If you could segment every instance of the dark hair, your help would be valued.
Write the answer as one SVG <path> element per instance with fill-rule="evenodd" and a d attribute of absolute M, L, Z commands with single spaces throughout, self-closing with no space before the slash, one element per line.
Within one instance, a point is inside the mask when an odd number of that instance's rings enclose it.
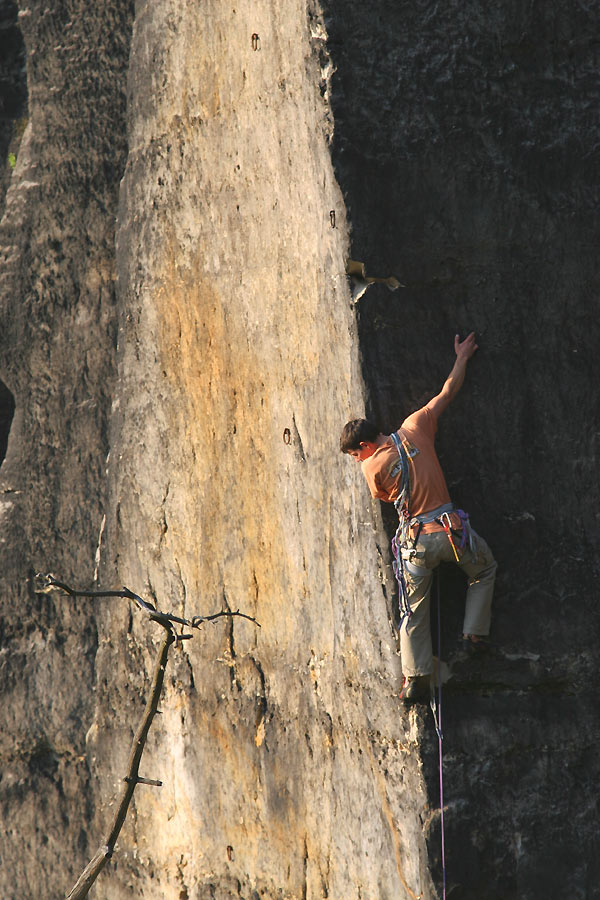
<path fill-rule="evenodd" d="M 346 453 L 352 450 L 359 450 L 361 442 L 373 442 L 380 433 L 380 429 L 371 422 L 365 419 L 356 419 L 348 422 L 343 428 L 340 439 L 340 446 L 341 452 Z"/>

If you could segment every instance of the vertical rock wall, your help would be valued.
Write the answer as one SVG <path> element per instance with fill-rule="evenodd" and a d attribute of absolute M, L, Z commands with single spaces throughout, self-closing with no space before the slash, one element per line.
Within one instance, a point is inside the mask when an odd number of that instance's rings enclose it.
<path fill-rule="evenodd" d="M 380 577 L 373 514 L 356 470 L 338 452 L 340 420 L 363 405 L 353 314 L 344 273 L 347 244 L 343 206 L 332 172 L 327 139 L 331 128 L 326 101 L 328 62 L 321 20 L 303 4 L 214 4 L 207 9 L 167 2 L 140 7 L 135 24 L 129 74 L 129 159 L 122 188 L 117 249 L 122 312 L 109 472 L 111 500 L 102 553 L 105 572 L 146 591 L 180 615 L 213 612 L 225 604 L 258 617 L 260 629 L 247 622 L 212 626 L 178 650 L 146 765 L 166 781 L 161 793 L 139 792 L 134 820 L 124 832 L 111 897 L 126 896 L 130 887 L 156 897 L 358 896 L 429 890 L 418 810 L 425 804 L 414 734 L 397 713 L 398 669 Z M 111 609 L 101 621 L 98 666 L 108 672 L 116 663 L 137 680 L 140 660 L 131 656 L 127 610 Z M 94 753 L 103 761 L 124 748 L 131 714 L 125 704 L 112 716 L 113 687 L 106 687 L 96 716 Z M 145 624 L 134 619 L 129 628 L 147 670 L 151 645 Z"/>
<path fill-rule="evenodd" d="M 5 210 L 0 229 L 0 378 L 16 405 L 0 475 L 0 690 L 2 695 L 0 737 L 0 895 L 7 897 L 58 897 L 89 851 L 87 824 L 96 799 L 89 789 L 89 764 L 83 740 L 93 714 L 97 629 L 91 607 L 35 593 L 34 572 L 52 570 L 76 581 L 92 581 L 106 490 L 104 465 L 108 447 L 108 421 L 115 370 L 116 319 L 114 233 L 119 181 L 125 164 L 125 86 L 131 14 L 129 4 L 39 3 L 23 4 L 11 21 L 15 62 L 13 98 L 21 91 L 19 51 L 24 38 L 27 62 L 27 107 L 6 105 L 17 118 L 4 122 L 11 132 L 10 149 L 16 156 L 15 169 L 3 158 L 9 187 L 0 207 Z"/>
<path fill-rule="evenodd" d="M 452 335 L 476 330 L 480 346 L 461 395 L 442 420 L 438 442 L 454 500 L 472 513 L 473 525 L 485 535 L 500 561 L 493 633 L 500 653 L 479 671 L 456 668 L 447 688 L 445 726 L 448 880 L 462 898 L 598 897 L 596 839 L 598 765 L 593 750 L 599 725 L 596 704 L 598 605 L 597 442 L 598 438 L 597 353 L 599 141 L 598 8 L 592 3 L 399 3 L 377 2 L 368 6 L 326 4 L 330 54 L 336 69 L 331 96 L 335 122 L 334 161 L 353 227 L 352 256 L 365 261 L 372 274 L 395 274 L 407 287 L 395 294 L 373 286 L 359 302 L 360 342 L 371 413 L 389 430 L 438 389 L 452 363 Z M 442 579 L 444 658 L 450 658 L 461 620 L 464 586 L 447 571 Z M 432 741 L 428 772 L 431 783 L 437 778 L 437 749 Z"/>
<path fill-rule="evenodd" d="M 98 898 L 432 898 L 440 895 L 437 745 L 429 711 L 399 709 L 399 664 L 388 619 L 394 593 L 387 576 L 387 538 L 355 466 L 337 452 L 339 425 L 366 407 L 390 428 L 440 385 L 452 362 L 452 334 L 474 328 L 482 344 L 463 393 L 440 430 L 440 449 L 454 494 L 495 548 L 502 569 L 494 625 L 500 651 L 479 670 L 451 660 L 464 586 L 444 572 L 443 656 L 453 666 L 445 697 L 448 893 L 473 900 L 595 897 L 595 681 L 596 403 L 593 397 L 596 163 L 596 14 L 584 4 L 487 7 L 348 3 L 322 11 L 310 2 L 153 2 L 85 4 L 22 4 L 18 19 L 27 54 L 28 117 L 9 115 L 1 138 L 17 151 L 0 232 L 0 377 L 4 410 L 17 404 L 0 477 L 1 565 L 0 891 L 5 898 L 61 896 L 99 843 L 116 797 L 159 637 L 122 601 L 80 602 L 35 592 L 34 572 L 50 570 L 72 582 L 130 587 L 182 616 L 241 608 L 262 624 L 218 622 L 172 651 L 160 713 L 152 729 L 141 774 L 164 781 L 162 789 L 139 785 L 115 855 L 93 890 Z M 344 272 L 349 252 L 377 276 L 394 272 L 407 287 L 394 294 L 373 286 L 354 307 Z"/>
<path fill-rule="evenodd" d="M 97 896 L 169 897 L 427 895 L 431 886 L 420 819 L 427 802 L 419 764 L 419 722 L 398 716 L 398 662 L 388 620 L 377 517 L 358 474 L 338 453 L 339 422 L 363 405 L 354 320 L 345 275 L 347 240 L 344 211 L 329 157 L 328 59 L 319 11 L 295 6 L 149 3 L 138 5 L 130 53 L 127 149 L 122 118 L 129 17 L 107 5 L 89 17 L 84 9 L 62 8 L 56 18 L 34 4 L 20 15 L 27 48 L 31 120 L 9 188 L 3 229 L 5 253 L 2 311 L 6 337 L 3 377 L 16 398 L 17 410 L 3 467 L 6 567 L 3 574 L 3 809 L 4 896 L 59 896 L 99 841 L 111 810 L 148 679 L 156 637 L 123 603 L 76 601 L 35 592 L 34 571 L 51 569 L 67 580 L 129 585 L 172 610 L 190 615 L 238 605 L 262 623 L 212 626 L 173 654 L 160 717 L 152 733 L 142 773 L 165 781 L 161 791 L 139 788 L 113 861 L 96 888 Z M 113 294 L 115 196 L 127 150 L 117 229 L 118 294 Z"/>

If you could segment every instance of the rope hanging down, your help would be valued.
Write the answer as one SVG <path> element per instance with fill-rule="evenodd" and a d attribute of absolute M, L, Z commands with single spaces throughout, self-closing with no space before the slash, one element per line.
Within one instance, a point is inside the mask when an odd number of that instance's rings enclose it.
<path fill-rule="evenodd" d="M 436 575 L 437 613 L 437 634 L 438 670 L 437 701 L 436 700 L 435 688 L 432 683 L 430 703 L 433 715 L 435 728 L 438 740 L 439 774 L 440 804 L 441 852 L 442 870 L 442 900 L 446 900 L 446 876 L 445 843 L 444 802 L 443 769 L 443 744 L 442 721 L 442 675 L 441 652 L 441 612 L 439 571 Z"/>
<path fill-rule="evenodd" d="M 401 491 L 394 504 L 399 516 L 399 525 L 392 541 L 394 573 L 398 584 L 399 611 L 400 617 L 399 630 L 406 619 L 407 626 L 412 612 L 409 601 L 402 554 L 402 546 L 407 544 L 412 523 L 410 513 L 410 474 L 408 456 L 397 433 L 393 432 L 391 436 L 399 455 L 400 477 Z M 443 752 L 442 713 L 441 629 L 441 613 L 439 572 L 436 572 L 438 676 L 437 695 L 432 682 L 430 703 L 438 741 L 441 843 L 442 877 L 442 900 L 446 900 L 445 822 L 444 817 Z M 459 556 L 452 536 L 451 523 L 449 512 L 454 507 L 450 504 L 432 512 L 430 516 L 440 512 L 439 518 L 435 515 L 435 521 L 439 521 L 449 539 L 458 562 Z M 462 533 L 459 548 L 461 553 L 467 542 L 473 550 L 473 542 L 468 515 L 461 510 L 456 511 L 461 521 Z M 425 517 L 414 519 L 415 524 Z"/>

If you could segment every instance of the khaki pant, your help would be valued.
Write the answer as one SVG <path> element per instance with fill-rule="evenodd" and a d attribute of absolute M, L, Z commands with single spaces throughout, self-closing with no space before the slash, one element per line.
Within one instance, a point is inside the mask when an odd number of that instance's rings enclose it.
<path fill-rule="evenodd" d="M 409 619 L 404 621 L 400 630 L 400 639 L 403 675 L 407 676 L 426 675 L 433 672 L 433 660 L 430 627 L 430 593 L 434 569 L 443 561 L 453 562 L 459 566 L 468 578 L 463 634 L 489 635 L 492 598 L 497 565 L 487 543 L 472 530 L 474 552 L 467 546 L 460 555 L 458 564 L 446 532 L 435 532 L 421 535 L 416 548 L 418 555 L 410 558 L 412 543 L 402 553 L 404 560 L 404 571 L 412 614 Z M 423 574 L 418 573 L 418 569 L 423 569 Z"/>

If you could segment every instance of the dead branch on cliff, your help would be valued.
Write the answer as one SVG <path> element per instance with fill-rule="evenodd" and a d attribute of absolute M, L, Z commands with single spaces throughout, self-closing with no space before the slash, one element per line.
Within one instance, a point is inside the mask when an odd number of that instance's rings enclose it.
<path fill-rule="evenodd" d="M 99 591 L 79 590 L 59 581 L 52 574 L 37 574 L 39 592 L 47 593 L 53 590 L 61 590 L 73 597 L 116 597 L 132 600 L 150 619 L 163 627 L 164 635 L 156 656 L 151 691 L 131 746 L 127 772 L 115 814 L 104 841 L 88 864 L 67 896 L 66 900 L 81 900 L 85 898 L 106 863 L 111 857 L 137 784 L 141 783 L 160 787 L 162 782 L 141 777 L 138 772 L 146 741 L 161 696 L 170 645 L 179 641 L 190 639 L 195 635 L 175 632 L 175 624 L 198 630 L 203 623 L 226 617 L 242 617 L 261 627 L 256 619 L 239 611 L 223 610 L 207 616 L 198 616 L 188 619 L 161 612 L 153 605 L 124 586 L 121 590 Z"/>

